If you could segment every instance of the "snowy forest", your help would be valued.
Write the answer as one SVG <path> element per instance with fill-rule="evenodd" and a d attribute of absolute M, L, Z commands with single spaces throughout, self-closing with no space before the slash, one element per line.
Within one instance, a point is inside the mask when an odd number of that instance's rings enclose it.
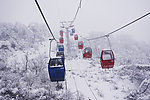
<path fill-rule="evenodd" d="M 115 58 L 115 64 L 113 69 L 102 69 L 100 62 L 100 56 L 101 50 L 109 48 L 107 39 L 105 38 L 94 40 L 89 42 L 80 36 L 78 39 L 84 41 L 84 46 L 91 46 L 93 53 L 92 59 L 83 59 L 82 54 L 82 50 L 79 50 L 77 46 L 77 41 L 74 41 L 70 36 L 70 42 L 71 42 L 69 55 L 65 50 L 65 57 L 66 77 L 65 75 L 66 83 L 62 82 L 64 88 L 58 89 L 56 87 L 56 83 L 50 81 L 48 72 L 49 50 L 49 39 L 51 36 L 48 31 L 46 26 L 42 24 L 32 23 L 27 26 L 19 23 L 14 24 L 8 23 L 0 23 L 0 100 L 150 100 L 150 45 L 143 42 L 137 41 L 126 35 L 118 34 L 120 35 L 112 35 L 110 39 L 112 48 L 114 52 Z M 90 37 L 99 36 L 103 33 L 93 33 L 88 35 Z M 52 50 L 55 55 L 56 47 L 54 43 L 52 46 Z M 59 32 L 55 32 L 54 34 L 58 40 Z"/>

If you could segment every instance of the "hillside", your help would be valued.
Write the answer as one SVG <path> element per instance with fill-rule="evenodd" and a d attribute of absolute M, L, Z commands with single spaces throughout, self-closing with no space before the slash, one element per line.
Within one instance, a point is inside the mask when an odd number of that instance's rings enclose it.
<path fill-rule="evenodd" d="M 56 88 L 57 84 L 50 82 L 48 73 L 47 68 L 49 57 L 49 38 L 52 38 L 44 25 L 36 24 L 31 24 L 27 26 L 18 23 L 14 24 L 6 23 L 0 23 L 0 85 L 0 99 L 3 100 L 9 99 L 22 100 L 30 99 L 43 100 L 79 100 L 117 100 L 150 100 L 150 78 L 149 80 L 150 72 L 150 46 L 142 42 L 136 41 L 127 36 L 122 35 L 110 37 L 111 45 L 115 55 L 115 65 L 113 69 L 105 70 L 101 68 L 99 57 L 102 49 L 109 49 L 108 42 L 106 38 L 95 41 L 88 42 L 80 37 L 80 39 L 84 41 L 85 45 L 92 47 L 93 53 L 93 59 L 82 59 L 82 50 L 78 50 L 77 45 L 77 41 L 73 41 L 72 37 L 69 41 L 73 44 L 70 46 L 71 50 L 69 55 L 65 51 L 66 59 L 65 63 L 66 69 L 66 83 L 62 82 L 64 88 L 60 89 Z M 52 54 L 56 54 L 56 46 L 54 43 L 52 46 Z M 96 35 L 100 35 L 100 33 L 93 33 Z"/>

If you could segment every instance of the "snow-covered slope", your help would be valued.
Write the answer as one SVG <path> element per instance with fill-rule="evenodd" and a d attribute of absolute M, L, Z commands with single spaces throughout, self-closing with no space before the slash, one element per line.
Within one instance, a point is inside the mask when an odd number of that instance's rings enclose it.
<path fill-rule="evenodd" d="M 113 69 L 105 70 L 101 68 L 99 60 L 101 50 L 107 47 L 107 41 L 104 39 L 98 41 L 94 41 L 90 43 L 86 43 L 84 40 L 85 46 L 91 46 L 93 51 L 93 59 L 82 59 L 82 50 L 78 50 L 77 46 L 77 42 L 70 39 L 71 45 L 69 54 L 65 51 L 66 58 L 65 62 L 66 70 L 66 81 L 61 83 L 63 84 L 63 88 L 57 90 L 57 83 L 51 83 L 49 77 L 47 69 L 47 65 L 49 58 L 49 34 L 46 27 L 42 25 L 38 24 L 30 24 L 29 26 L 25 26 L 21 24 L 15 24 L 1 23 L 0 26 L 0 89 L 0 99 L 4 100 L 7 99 L 15 99 L 24 100 L 28 99 L 47 100 L 72 100 L 122 100 L 150 100 L 150 83 L 149 79 L 150 73 L 150 49 L 149 45 L 140 42 L 136 42 L 131 39 L 123 37 L 112 37 L 111 39 L 112 47 L 114 51 L 115 55 L 115 65 Z M 56 51 L 56 44 L 52 44 L 52 55 L 55 55 Z"/>
<path fill-rule="evenodd" d="M 83 94 L 85 99 L 88 100 L 88 99 L 95 100 L 95 99 L 100 100 L 122 100 L 127 94 L 131 89 L 134 89 L 134 84 L 133 84 L 127 79 L 123 79 L 117 75 L 117 70 L 116 72 L 115 68 L 112 70 L 105 70 L 101 69 L 100 64 L 96 63 L 95 64 L 93 60 L 87 60 L 82 59 L 78 60 L 68 60 L 66 63 L 68 70 L 70 70 L 67 75 L 67 79 L 68 87 L 72 91 L 77 91 L 82 94 Z M 74 86 L 76 81 L 77 89 Z M 116 65 L 115 67 L 117 67 Z"/>

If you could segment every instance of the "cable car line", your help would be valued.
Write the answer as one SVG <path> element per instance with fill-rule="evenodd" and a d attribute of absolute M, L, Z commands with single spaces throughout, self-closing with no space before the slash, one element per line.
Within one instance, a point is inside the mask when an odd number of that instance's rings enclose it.
<path fill-rule="evenodd" d="M 48 29 L 52 36 L 54 40 L 58 43 L 52 32 L 50 27 L 42 11 L 40 7 L 40 5 L 39 5 L 37 0 L 35 0 L 35 2 L 43 18 L 46 24 Z"/>
<path fill-rule="evenodd" d="M 112 34 L 130 25 L 144 18 L 149 15 L 150 15 L 150 11 L 149 13 L 147 13 L 144 15 L 136 19 L 125 25 L 109 33 L 108 33 L 105 35 L 98 37 L 87 39 L 89 40 L 93 40 L 105 37 L 107 37 Z"/>
<path fill-rule="evenodd" d="M 77 93 L 77 100 L 79 99 L 79 92 L 77 86 L 74 75 L 73 77 L 74 81 Z"/>
<path fill-rule="evenodd" d="M 83 77 L 86 84 L 90 90 L 95 99 L 96 100 L 98 100 L 96 96 L 89 85 L 86 79 L 85 80 L 85 76 L 83 76 L 83 72 L 82 74 L 81 70 L 79 66 L 80 72 L 82 75 L 81 76 Z M 86 69 L 85 73 L 87 71 Z"/>
<path fill-rule="evenodd" d="M 54 39 L 49 39 L 50 41 L 49 52 L 49 56 L 51 59 L 51 44 Z"/>
<path fill-rule="evenodd" d="M 84 78 L 85 82 L 89 88 L 95 99 L 96 100 L 98 100 L 91 88 L 85 78 L 84 76 Z"/>
<path fill-rule="evenodd" d="M 107 37 L 110 49 L 111 49 L 111 44 L 109 38 L 109 34 Z"/>
<path fill-rule="evenodd" d="M 89 89 L 93 96 L 94 96 L 95 100 L 98 100 L 96 96 L 89 85 L 86 79 L 85 78 L 85 77 L 81 71 L 81 69 L 79 67 L 79 72 L 83 75 L 81 75 Z M 77 93 L 77 100 L 79 100 L 79 93 L 76 82 L 74 75 L 73 77 L 74 81 Z M 70 71 L 74 71 L 72 70 L 67 70 Z M 86 69 L 85 71 L 87 71 Z"/>
<path fill-rule="evenodd" d="M 72 25 L 74 22 L 78 14 L 80 7 L 81 9 L 82 0 L 80 0 L 80 2 L 76 12 L 74 17 L 72 21 L 71 22 L 70 26 L 72 26 Z"/>
<path fill-rule="evenodd" d="M 90 90 L 95 99 L 96 100 L 98 100 L 96 96 L 89 85 L 85 77 L 81 71 L 80 67 L 79 66 L 79 70 L 82 75 L 81 76 L 83 77 L 86 84 Z M 88 70 L 84 71 L 87 72 L 87 71 Z"/>
<path fill-rule="evenodd" d="M 73 78 L 74 81 L 77 94 L 77 100 L 79 99 L 79 90 L 78 90 L 76 81 L 74 75 L 70 74 L 74 77 Z M 71 70 L 73 73 L 72 69 L 72 65 L 71 68 L 70 72 Z"/>
<path fill-rule="evenodd" d="M 66 89 L 65 87 L 66 91 L 66 99 L 67 97 L 67 80 L 65 78 L 65 83 Z"/>
<path fill-rule="evenodd" d="M 70 74 L 74 77 L 73 78 L 74 81 L 77 94 L 77 100 L 79 100 L 79 90 L 78 90 L 76 81 L 74 75 Z M 72 71 L 72 67 L 71 66 L 71 70 L 67 70 L 70 72 Z"/>
<path fill-rule="evenodd" d="M 88 39 L 80 35 L 79 37 L 80 37 L 88 41 L 90 41 Z"/>

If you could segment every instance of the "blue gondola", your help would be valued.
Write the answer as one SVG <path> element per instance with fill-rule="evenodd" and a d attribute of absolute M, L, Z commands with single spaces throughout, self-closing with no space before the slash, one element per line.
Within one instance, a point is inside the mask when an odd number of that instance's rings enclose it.
<path fill-rule="evenodd" d="M 64 45 L 58 45 L 58 51 L 64 51 Z"/>
<path fill-rule="evenodd" d="M 51 82 L 55 82 L 64 81 L 65 79 L 65 66 L 62 60 L 62 58 L 51 58 L 49 61 L 48 65 L 48 69 Z"/>
<path fill-rule="evenodd" d="M 70 35 L 71 36 L 73 36 L 75 34 L 71 32 Z"/>
<path fill-rule="evenodd" d="M 72 33 L 75 33 L 75 29 L 74 28 L 70 30 L 72 30 Z"/>
<path fill-rule="evenodd" d="M 56 53 L 56 57 L 61 57 L 63 62 L 63 64 L 65 59 L 64 52 L 63 51 L 59 51 Z"/>

